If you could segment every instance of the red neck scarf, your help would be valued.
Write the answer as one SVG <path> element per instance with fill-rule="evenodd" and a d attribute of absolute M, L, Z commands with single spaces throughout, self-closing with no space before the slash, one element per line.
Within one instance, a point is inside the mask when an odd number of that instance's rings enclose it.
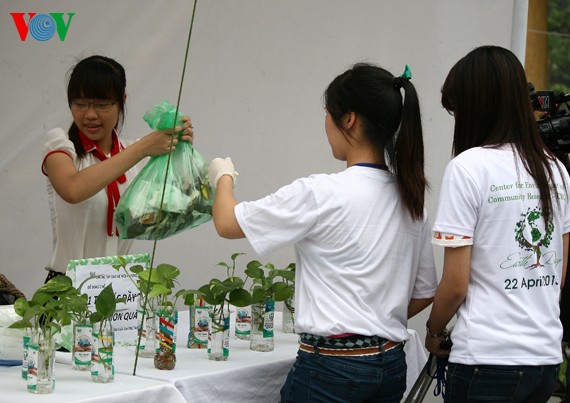
<path fill-rule="evenodd" d="M 123 174 L 107 185 L 108 208 L 107 215 L 107 230 L 108 236 L 119 235 L 118 230 L 115 228 L 115 234 L 113 234 L 113 223 L 115 210 L 120 198 L 120 194 L 118 184 L 126 182 L 126 176 Z M 91 154 L 101 161 L 108 159 L 107 157 L 98 145 L 84 135 L 83 133 L 79 132 L 81 142 L 86 152 Z M 115 130 L 113 130 L 112 137 L 112 142 L 111 157 L 125 149 L 119 141 Z"/>

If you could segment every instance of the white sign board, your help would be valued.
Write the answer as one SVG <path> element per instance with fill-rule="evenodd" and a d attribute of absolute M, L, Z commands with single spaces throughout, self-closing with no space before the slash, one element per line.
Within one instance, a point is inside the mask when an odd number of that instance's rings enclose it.
<path fill-rule="evenodd" d="M 126 267 L 128 275 L 123 268 L 117 270 L 113 266 L 120 263 L 117 256 L 103 257 L 87 259 L 71 260 L 68 265 L 67 274 L 71 279 L 75 287 L 81 286 L 81 292 L 88 294 L 88 303 L 92 312 L 95 312 L 95 301 L 99 294 L 108 284 L 112 283 L 113 289 L 117 298 L 125 298 L 125 302 L 117 305 L 117 311 L 112 318 L 112 325 L 115 331 L 115 340 L 117 344 L 135 345 L 137 340 L 137 309 L 139 292 L 136 287 L 138 276 L 130 272 L 129 268 L 135 265 L 141 265 L 146 268 L 150 262 L 149 253 L 142 254 L 121 256 L 127 263 Z M 72 332 L 69 328 L 62 330 L 62 345 L 71 351 L 72 341 Z"/>

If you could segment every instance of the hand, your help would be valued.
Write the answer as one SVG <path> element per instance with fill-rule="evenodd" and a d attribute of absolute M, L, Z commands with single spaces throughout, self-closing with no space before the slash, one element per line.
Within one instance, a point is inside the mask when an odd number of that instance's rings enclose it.
<path fill-rule="evenodd" d="M 167 130 L 158 130 L 150 133 L 133 144 L 131 147 L 139 147 L 145 157 L 157 156 L 169 153 L 171 150 L 171 142 L 172 144 L 172 151 L 174 151 L 178 142 L 177 136 L 171 137 L 172 129 Z"/>
<path fill-rule="evenodd" d="M 184 141 L 188 141 L 192 144 L 193 144 L 194 134 L 193 129 L 193 125 L 190 117 L 188 116 L 184 116 L 179 120 L 181 120 L 185 123 L 181 126 L 177 126 L 175 130 L 176 130 L 176 132 L 180 134 L 180 139 Z"/>
<path fill-rule="evenodd" d="M 238 174 L 235 170 L 234 166 L 231 160 L 232 159 L 228 157 L 224 159 L 220 158 L 216 158 L 212 160 L 209 166 L 209 177 L 210 185 L 216 188 L 218 180 L 224 175 L 228 175 L 232 178 L 234 186 L 235 186 L 236 181 Z"/>
<path fill-rule="evenodd" d="M 425 346 L 427 350 L 435 356 L 439 358 L 448 358 L 450 351 L 448 348 L 443 348 L 442 344 L 444 341 L 444 336 L 437 337 L 433 337 L 429 335 L 426 335 L 425 342 Z"/>

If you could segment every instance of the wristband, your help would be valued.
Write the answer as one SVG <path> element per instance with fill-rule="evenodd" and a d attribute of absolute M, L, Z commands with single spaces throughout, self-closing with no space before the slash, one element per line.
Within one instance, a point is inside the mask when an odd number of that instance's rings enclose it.
<path fill-rule="evenodd" d="M 428 322 L 426 322 L 426 331 L 427 335 L 433 338 L 438 338 L 443 337 L 446 333 L 446 331 L 445 330 L 440 333 L 432 333 L 429 327 Z"/>

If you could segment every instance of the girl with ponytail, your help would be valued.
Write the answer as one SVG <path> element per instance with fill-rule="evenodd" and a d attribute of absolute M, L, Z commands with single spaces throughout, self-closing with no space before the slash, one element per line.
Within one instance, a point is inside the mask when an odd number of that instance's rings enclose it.
<path fill-rule="evenodd" d="M 301 341 L 297 359 L 281 391 L 281 402 L 338 401 L 371 401 L 400 402 L 406 389 L 406 369 L 404 345 L 408 339 L 407 320 L 430 304 L 437 285 L 436 275 L 430 239 L 431 231 L 424 206 L 424 195 L 427 185 L 425 176 L 421 119 L 418 99 L 408 67 L 399 78 L 375 65 L 358 63 L 334 79 L 325 91 L 324 102 L 326 111 L 325 130 L 334 158 L 346 162 L 346 169 L 336 174 L 320 174 L 300 179 L 257 201 L 237 203 L 233 191 L 236 173 L 231 159 L 214 159 L 210 166 L 210 182 L 216 189 L 213 210 L 213 219 L 218 235 L 227 238 L 247 238 L 254 250 L 262 256 L 288 245 L 294 245 L 296 250 L 295 327 Z"/>

